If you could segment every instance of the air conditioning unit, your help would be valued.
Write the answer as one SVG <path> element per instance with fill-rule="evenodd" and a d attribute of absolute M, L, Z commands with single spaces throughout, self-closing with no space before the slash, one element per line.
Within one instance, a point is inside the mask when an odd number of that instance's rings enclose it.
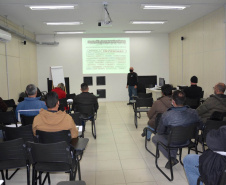
<path fill-rule="evenodd" d="M 0 42 L 7 42 L 11 40 L 11 34 L 7 32 L 0 29 Z"/>

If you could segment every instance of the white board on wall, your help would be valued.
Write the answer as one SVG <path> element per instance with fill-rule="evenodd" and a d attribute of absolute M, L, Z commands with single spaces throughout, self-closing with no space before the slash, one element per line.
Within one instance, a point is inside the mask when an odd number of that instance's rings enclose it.
<path fill-rule="evenodd" d="M 60 83 L 63 83 L 65 86 L 64 74 L 63 70 L 63 66 L 51 66 L 50 68 L 52 80 L 53 80 L 53 86 L 56 87 L 58 87 L 56 86 Z"/>

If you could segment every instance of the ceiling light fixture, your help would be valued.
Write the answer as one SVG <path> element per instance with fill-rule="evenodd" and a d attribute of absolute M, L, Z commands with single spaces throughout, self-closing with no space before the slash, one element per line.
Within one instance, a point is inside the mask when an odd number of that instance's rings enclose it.
<path fill-rule="evenodd" d="M 28 7 L 32 10 L 67 10 L 74 9 L 79 5 L 75 4 L 71 4 L 73 5 L 25 5 L 25 7 Z"/>
<path fill-rule="evenodd" d="M 163 24 L 167 22 L 168 21 L 130 21 L 131 24 Z"/>
<path fill-rule="evenodd" d="M 59 32 L 55 32 L 55 34 L 84 34 L 86 32 L 82 31 L 70 31 L 72 32 L 68 31 L 69 32 L 63 31 L 65 32 L 61 31 L 57 31 Z"/>
<path fill-rule="evenodd" d="M 45 22 L 45 24 L 50 25 L 79 25 L 84 24 L 82 22 L 78 21 L 76 22 Z"/>
<path fill-rule="evenodd" d="M 151 33 L 151 31 L 123 31 L 126 33 Z"/>
<path fill-rule="evenodd" d="M 145 9 L 160 10 L 184 10 L 186 8 L 190 7 L 190 5 L 163 5 L 147 4 L 143 4 L 142 3 L 141 8 Z"/>

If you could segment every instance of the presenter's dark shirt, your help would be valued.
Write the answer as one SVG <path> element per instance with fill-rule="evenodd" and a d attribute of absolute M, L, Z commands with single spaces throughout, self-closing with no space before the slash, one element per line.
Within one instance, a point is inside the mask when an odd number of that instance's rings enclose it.
<path fill-rule="evenodd" d="M 184 92 L 186 96 L 187 97 L 192 99 L 201 98 L 202 98 L 202 88 L 196 85 L 191 85 L 190 87 L 186 87 L 184 90 Z"/>
<path fill-rule="evenodd" d="M 127 79 L 127 85 L 130 86 L 134 86 L 138 84 L 137 73 L 133 72 L 129 73 L 128 72 Z"/>
<path fill-rule="evenodd" d="M 98 103 L 97 98 L 96 96 L 88 92 L 82 92 L 82 93 L 78 95 L 74 98 L 73 105 L 73 109 L 76 109 L 76 106 L 83 105 L 89 105 L 93 104 L 94 106 L 95 111 L 96 113 L 99 107 Z"/>

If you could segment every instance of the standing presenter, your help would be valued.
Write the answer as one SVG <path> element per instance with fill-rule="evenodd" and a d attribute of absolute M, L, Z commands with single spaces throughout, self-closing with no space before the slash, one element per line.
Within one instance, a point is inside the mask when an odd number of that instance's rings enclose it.
<path fill-rule="evenodd" d="M 128 105 L 133 104 L 130 101 L 131 99 L 132 101 L 132 96 L 137 96 L 137 86 L 138 80 L 137 73 L 134 72 L 134 68 L 132 67 L 130 67 L 130 73 L 128 73 L 127 78 L 127 84 L 126 88 L 128 88 L 129 95 L 129 103 L 126 104 Z"/>

